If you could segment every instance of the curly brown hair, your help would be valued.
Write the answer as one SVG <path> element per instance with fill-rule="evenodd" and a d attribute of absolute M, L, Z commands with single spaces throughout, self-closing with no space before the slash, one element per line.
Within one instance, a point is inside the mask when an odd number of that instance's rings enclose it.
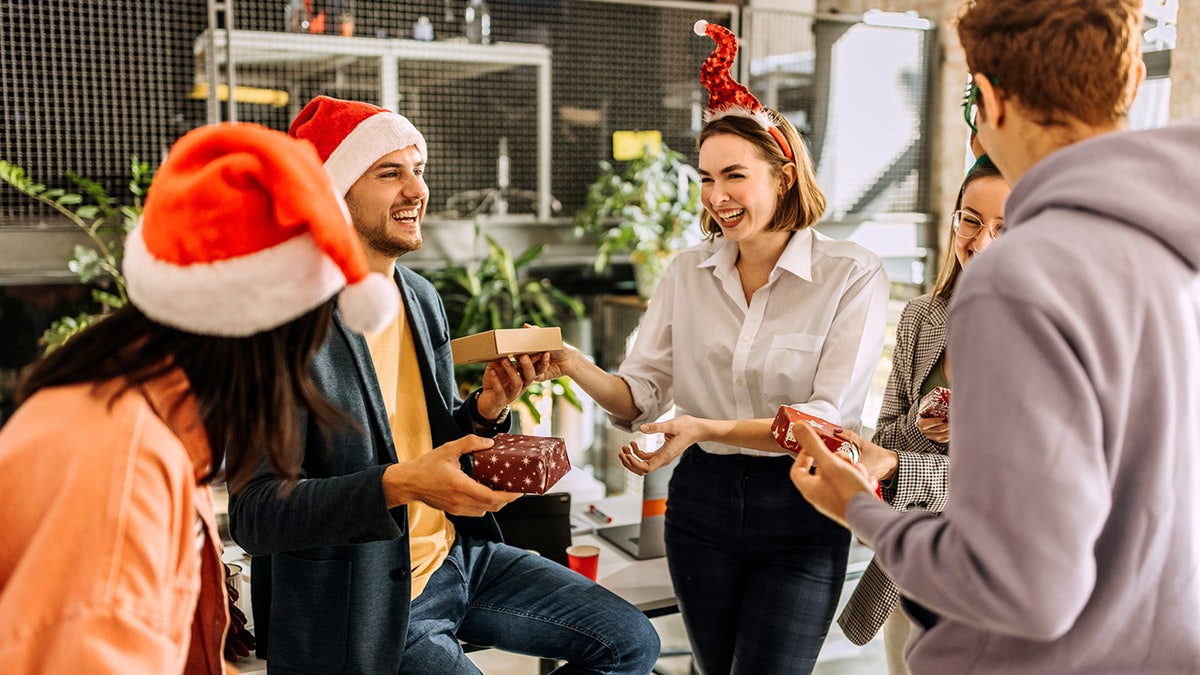
<path fill-rule="evenodd" d="M 1134 83 L 1129 75 L 1140 58 L 1140 29 L 1142 22 L 1142 0 L 973 0 L 965 4 L 958 17 L 957 30 L 970 72 L 987 74 L 1008 95 L 1017 99 L 1042 125 L 1059 125 L 1070 116 L 1091 126 L 1110 126 L 1123 121 L 1132 103 Z"/>

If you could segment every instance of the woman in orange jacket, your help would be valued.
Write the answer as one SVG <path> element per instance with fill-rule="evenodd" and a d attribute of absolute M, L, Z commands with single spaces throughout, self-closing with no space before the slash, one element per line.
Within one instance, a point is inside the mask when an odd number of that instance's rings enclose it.
<path fill-rule="evenodd" d="M 221 654 L 229 614 L 209 481 L 222 474 L 235 487 L 253 471 L 265 453 L 280 474 L 296 478 L 300 447 L 295 417 L 298 405 L 331 422 L 340 414 L 316 392 L 307 363 L 325 337 L 340 290 L 340 312 L 358 330 L 374 329 L 390 320 L 399 304 L 395 286 L 369 272 L 346 213 L 312 146 L 254 124 L 224 124 L 197 129 L 179 140 L 160 169 L 147 198 L 142 221 L 127 238 L 124 271 L 130 303 L 87 329 L 36 365 L 21 385 L 21 406 L 0 432 L 0 659 L 0 671 L 22 673 L 222 673 L 226 666 Z"/>

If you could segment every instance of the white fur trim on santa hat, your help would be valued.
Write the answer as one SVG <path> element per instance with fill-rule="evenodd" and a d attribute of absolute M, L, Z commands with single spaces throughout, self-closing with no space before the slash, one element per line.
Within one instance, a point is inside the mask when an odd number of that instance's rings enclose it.
<path fill-rule="evenodd" d="M 415 145 L 423 159 L 428 157 L 424 138 L 411 122 L 401 115 L 385 111 L 370 116 L 357 125 L 339 144 L 324 163 L 339 194 L 345 195 L 349 189 L 374 163 L 391 152 Z"/>
<path fill-rule="evenodd" d="M 338 307 L 346 326 L 357 332 L 378 333 L 388 326 L 396 317 L 400 306 L 399 292 L 394 281 L 378 273 L 370 273 L 359 282 L 346 287 L 338 296 Z"/>
<path fill-rule="evenodd" d="M 140 224 L 127 237 L 123 266 L 130 301 L 148 317 L 162 324 L 193 333 L 229 337 L 244 337 L 280 326 L 317 307 L 345 285 L 343 273 L 319 248 L 310 233 L 304 232 L 280 244 L 248 255 L 207 263 L 197 263 L 181 266 L 158 260 L 147 249 Z"/>
<path fill-rule="evenodd" d="M 741 106 L 729 106 L 716 111 L 706 110 L 703 116 L 704 122 L 708 122 L 730 116 L 737 116 L 753 118 L 757 123 L 765 129 L 769 129 L 773 125 L 765 110 L 751 111 Z"/>

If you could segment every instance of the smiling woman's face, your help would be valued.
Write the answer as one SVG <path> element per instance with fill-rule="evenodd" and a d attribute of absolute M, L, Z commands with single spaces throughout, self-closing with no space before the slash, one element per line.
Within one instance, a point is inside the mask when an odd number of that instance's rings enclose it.
<path fill-rule="evenodd" d="M 968 184 L 963 195 L 961 211 L 976 219 L 985 225 L 976 236 L 969 239 L 956 235 L 954 239 L 955 254 L 960 264 L 965 268 L 971 258 L 989 245 L 994 238 L 990 230 L 994 229 L 998 232 L 1003 226 L 1004 218 L 1003 207 L 1010 190 L 1008 184 L 1000 177 L 989 176 L 975 179 Z"/>
<path fill-rule="evenodd" d="M 733 241 L 744 241 L 765 230 L 770 223 L 780 195 L 781 178 L 774 175 L 771 165 L 760 157 L 753 143 L 732 134 L 715 134 L 705 140 L 699 151 L 699 171 L 701 178 L 701 197 L 704 207 L 711 213 L 724 236 Z"/>

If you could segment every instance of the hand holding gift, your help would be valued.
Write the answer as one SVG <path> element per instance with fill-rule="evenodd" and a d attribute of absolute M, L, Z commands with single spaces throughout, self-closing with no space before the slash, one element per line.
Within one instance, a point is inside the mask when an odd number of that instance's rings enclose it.
<path fill-rule="evenodd" d="M 865 467 L 845 461 L 838 461 L 833 458 L 845 458 L 830 451 L 826 442 L 819 436 L 816 428 L 806 425 L 797 425 L 795 437 L 799 452 L 789 474 L 794 485 L 819 512 L 845 527 L 845 513 L 848 502 L 860 492 L 878 493 L 878 484 L 868 476 Z"/>
<path fill-rule="evenodd" d="M 918 430 L 928 439 L 937 443 L 947 443 L 949 439 L 949 423 L 950 389 L 943 387 L 936 387 L 918 401 L 918 409 L 916 423 Z"/>
<path fill-rule="evenodd" d="M 948 419 L 950 405 L 951 391 L 949 388 L 939 386 L 934 388 L 920 399 L 918 406 L 918 416 L 922 418 L 943 418 Z"/>
<path fill-rule="evenodd" d="M 473 452 L 474 464 L 473 478 L 480 483 L 493 489 L 530 494 L 544 494 L 571 469 L 564 441 L 560 438 L 500 433 L 494 437 L 494 445 L 488 449 Z"/>
<path fill-rule="evenodd" d="M 853 464 L 859 462 L 859 448 L 852 443 L 837 436 L 843 430 L 841 427 L 819 417 L 810 415 L 790 406 L 781 406 L 771 428 L 772 434 L 779 446 L 792 452 L 799 452 L 801 448 L 797 425 L 811 426 L 829 450 L 837 454 Z"/>
<path fill-rule="evenodd" d="M 815 432 L 828 451 L 849 463 L 858 465 L 861 454 L 859 446 L 845 437 L 846 430 L 822 418 L 810 415 L 790 406 L 785 405 L 780 408 L 770 430 L 777 443 L 783 448 L 793 452 L 802 452 L 802 428 L 807 427 Z M 874 494 L 882 500 L 881 487 L 877 483 L 874 487 Z"/>

